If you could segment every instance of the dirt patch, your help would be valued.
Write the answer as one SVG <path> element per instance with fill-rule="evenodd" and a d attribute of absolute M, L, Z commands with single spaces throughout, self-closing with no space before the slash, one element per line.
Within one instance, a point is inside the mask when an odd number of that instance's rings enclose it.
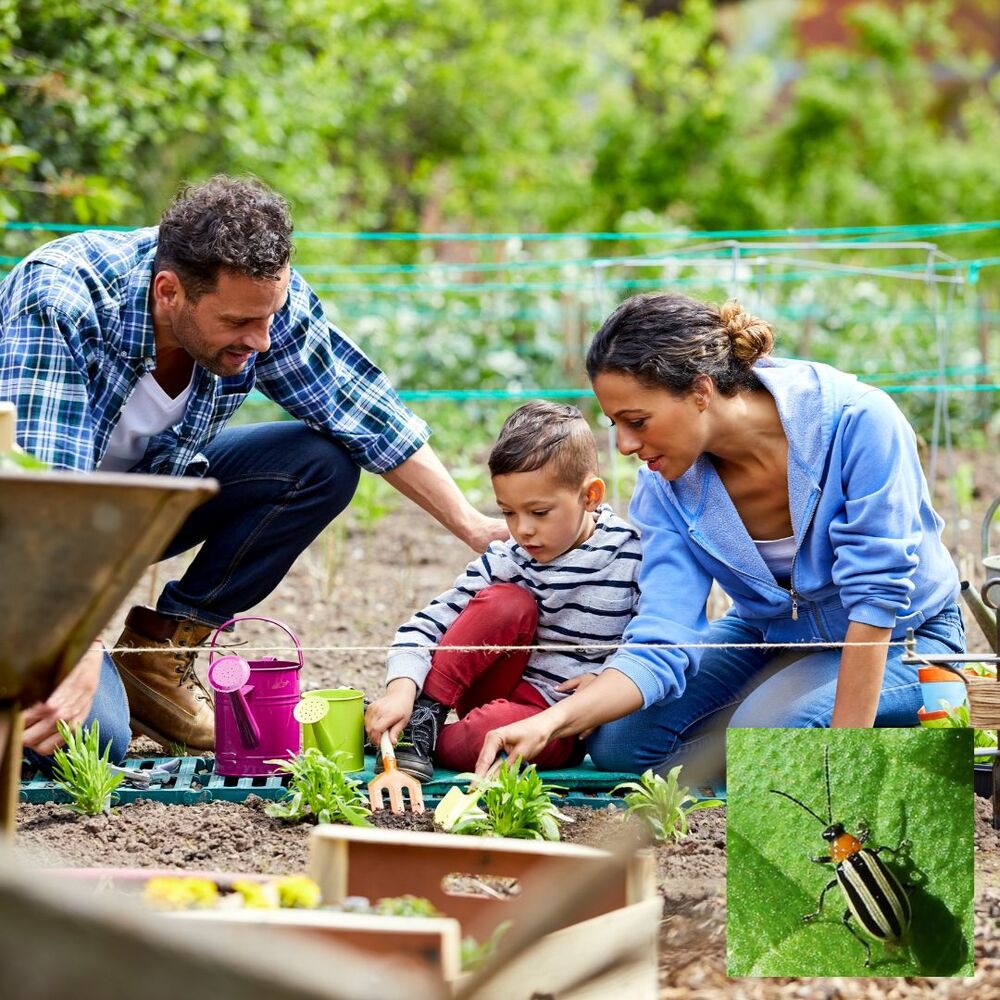
<path fill-rule="evenodd" d="M 306 648 L 303 689 L 347 685 L 375 694 L 383 687 L 384 661 L 381 652 L 345 651 L 325 647 L 387 645 L 397 625 L 451 583 L 470 557 L 469 550 L 412 511 L 397 511 L 379 524 L 377 541 L 356 532 L 339 541 L 328 532 L 297 562 L 279 590 L 253 612 L 288 622 Z M 1000 995 L 1000 832 L 991 829 L 991 803 L 978 799 L 976 834 L 976 978 L 972 980 L 731 980 L 725 976 L 725 812 L 719 808 L 693 813 L 687 839 L 655 848 L 657 882 L 665 904 L 660 936 L 660 998 L 827 998 L 941 996 L 960 998 Z M 265 816 L 261 799 L 253 797 L 241 804 L 218 801 L 190 806 L 167 806 L 143 801 L 117 808 L 110 819 L 78 820 L 61 805 L 19 805 L 17 850 L 21 857 L 43 866 L 194 868 L 279 874 L 305 870 L 311 824 L 282 824 Z M 965 576 L 978 573 L 978 538 L 980 510 L 1000 491 L 1000 480 L 989 462 L 976 461 L 977 509 L 962 515 L 959 525 Z M 618 840 L 623 830 L 619 811 L 566 808 L 575 822 L 564 827 L 565 841 L 601 847 Z M 182 573 L 188 557 L 180 557 L 149 570 L 103 633 L 113 643 L 131 604 L 152 604 L 164 583 Z M 235 639 L 251 645 L 280 645 L 287 642 L 280 631 L 258 622 L 239 626 Z M 382 814 L 375 817 L 377 826 L 392 829 L 432 830 L 432 816 Z M 134 740 L 129 752 L 137 757 L 163 754 L 151 740 Z M 970 628 L 970 648 L 985 648 L 980 633 Z M 201 656 L 198 667 L 203 673 L 208 659 Z M 938 506 L 947 517 L 948 502 Z"/>

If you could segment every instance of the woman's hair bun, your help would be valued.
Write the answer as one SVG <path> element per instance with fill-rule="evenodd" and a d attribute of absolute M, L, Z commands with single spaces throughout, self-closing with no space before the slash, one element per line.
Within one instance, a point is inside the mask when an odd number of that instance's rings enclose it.
<path fill-rule="evenodd" d="M 770 353 L 774 345 L 774 335 L 769 323 L 746 312 L 736 299 L 725 303 L 719 310 L 721 323 L 730 339 L 732 354 L 740 361 L 750 366 L 762 357 Z"/>

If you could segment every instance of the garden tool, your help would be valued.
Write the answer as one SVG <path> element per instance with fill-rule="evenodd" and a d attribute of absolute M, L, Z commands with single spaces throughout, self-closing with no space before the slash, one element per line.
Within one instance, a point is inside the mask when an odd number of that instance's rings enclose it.
<path fill-rule="evenodd" d="M 368 783 L 370 804 L 373 811 L 384 808 L 383 792 L 388 793 L 390 809 L 394 814 L 403 814 L 406 810 L 404 792 L 408 794 L 411 812 L 424 813 L 424 804 L 420 782 L 411 776 L 400 771 L 397 766 L 394 750 L 388 732 L 383 732 L 380 742 L 380 750 L 384 771 Z"/>
<path fill-rule="evenodd" d="M 243 689 L 250 678 L 251 672 L 249 663 L 239 656 L 231 655 L 212 661 L 208 669 L 209 684 L 217 692 L 228 695 L 240 738 L 245 747 L 252 748 L 259 744 L 260 736 L 259 728 L 249 709 Z"/>

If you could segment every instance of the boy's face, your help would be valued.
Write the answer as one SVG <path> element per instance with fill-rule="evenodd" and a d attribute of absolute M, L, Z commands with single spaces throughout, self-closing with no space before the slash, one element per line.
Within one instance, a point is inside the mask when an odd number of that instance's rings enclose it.
<path fill-rule="evenodd" d="M 494 476 L 492 481 L 497 503 L 515 541 L 536 561 L 546 563 L 582 543 L 593 533 L 595 522 L 591 514 L 603 500 L 605 484 L 598 478 L 588 478 L 576 490 L 560 482 L 548 469 Z"/>

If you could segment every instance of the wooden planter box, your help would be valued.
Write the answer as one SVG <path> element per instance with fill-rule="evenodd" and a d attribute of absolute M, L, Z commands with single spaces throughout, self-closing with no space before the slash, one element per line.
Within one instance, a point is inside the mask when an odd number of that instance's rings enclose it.
<path fill-rule="evenodd" d="M 310 874 L 321 887 L 324 903 L 338 903 L 348 896 L 365 896 L 371 899 L 409 894 L 429 899 L 445 918 L 384 917 L 320 911 L 273 910 L 203 911 L 178 914 L 175 919 L 227 925 L 266 925 L 271 929 L 323 937 L 404 969 L 410 968 L 439 983 L 442 997 L 449 997 L 468 983 L 460 968 L 460 940 L 468 934 L 483 942 L 503 920 L 516 920 L 553 900 L 553 886 L 571 886 L 610 860 L 606 852 L 574 845 L 362 829 L 331 825 L 316 828 L 311 838 Z M 641 851 L 634 856 L 625 873 L 502 969 L 473 994 L 479 1000 L 526 1000 L 537 995 L 568 1000 L 616 996 L 637 1000 L 655 1000 L 657 993 L 657 943 L 662 902 L 656 891 L 652 855 Z M 508 900 L 488 893 L 449 892 L 442 881 L 457 874 L 465 886 L 492 876 L 516 880 L 521 891 Z"/>

